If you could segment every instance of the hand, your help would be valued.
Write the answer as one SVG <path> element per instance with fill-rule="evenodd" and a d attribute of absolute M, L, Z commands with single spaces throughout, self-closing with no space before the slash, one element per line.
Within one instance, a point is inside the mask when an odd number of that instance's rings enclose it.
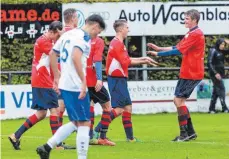
<path fill-rule="evenodd" d="M 145 53 L 155 56 L 157 56 L 158 52 L 154 51 L 148 51 Z"/>
<path fill-rule="evenodd" d="M 59 95 L 60 93 L 60 91 L 58 87 L 59 82 L 59 78 L 55 78 L 53 84 L 53 88 L 55 92 Z"/>
<path fill-rule="evenodd" d="M 143 57 L 144 63 L 154 66 L 158 66 L 159 63 L 157 62 L 153 59 L 149 57 Z"/>
<path fill-rule="evenodd" d="M 215 75 L 216 79 L 221 80 L 222 78 L 220 74 L 218 73 Z"/>
<path fill-rule="evenodd" d="M 224 40 L 228 45 L 229 43 L 229 39 L 224 39 Z"/>
<path fill-rule="evenodd" d="M 86 95 L 86 91 L 87 87 L 86 82 L 83 82 L 82 84 L 81 91 L 78 97 L 78 99 L 84 99 L 84 98 Z"/>
<path fill-rule="evenodd" d="M 103 85 L 103 82 L 101 80 L 97 80 L 96 86 L 95 87 L 95 91 L 98 92 L 100 91 Z"/>
<path fill-rule="evenodd" d="M 147 46 L 155 50 L 155 51 L 159 51 L 160 49 L 161 48 L 156 45 L 152 43 L 147 43 Z"/>

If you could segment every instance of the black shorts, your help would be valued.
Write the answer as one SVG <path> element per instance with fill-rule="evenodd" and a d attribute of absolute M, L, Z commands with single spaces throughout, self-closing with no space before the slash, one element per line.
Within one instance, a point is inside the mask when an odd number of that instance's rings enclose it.
<path fill-rule="evenodd" d="M 111 100 L 110 99 L 108 92 L 104 86 L 102 86 L 101 90 L 98 92 L 95 91 L 95 87 L 88 87 L 89 97 L 90 95 L 90 101 L 93 101 L 95 103 L 103 104 Z"/>
<path fill-rule="evenodd" d="M 199 84 L 201 80 L 193 80 L 183 79 L 179 79 L 175 90 L 175 96 L 179 98 L 179 97 L 182 98 L 189 98 L 195 87 Z"/>

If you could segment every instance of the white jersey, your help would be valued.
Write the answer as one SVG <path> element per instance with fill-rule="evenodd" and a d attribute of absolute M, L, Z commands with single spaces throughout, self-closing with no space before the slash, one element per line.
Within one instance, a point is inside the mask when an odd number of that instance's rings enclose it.
<path fill-rule="evenodd" d="M 59 89 L 70 91 L 79 92 L 81 91 L 81 88 L 82 82 L 75 68 L 72 58 L 73 50 L 76 46 L 78 48 L 82 51 L 82 55 L 81 62 L 82 62 L 84 75 L 86 76 L 87 57 L 88 58 L 89 57 L 91 44 L 90 43 L 90 37 L 87 33 L 80 29 L 74 29 L 64 33 L 58 40 L 52 49 L 56 52 L 60 54 L 61 78 L 60 76 L 59 85 Z"/>

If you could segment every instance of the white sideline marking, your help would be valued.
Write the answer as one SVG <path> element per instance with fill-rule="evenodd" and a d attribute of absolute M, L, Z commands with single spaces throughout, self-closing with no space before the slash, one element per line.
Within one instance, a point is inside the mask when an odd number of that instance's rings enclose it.
<path fill-rule="evenodd" d="M 176 142 L 168 141 L 171 143 L 175 143 L 173 144 L 178 143 L 192 144 L 196 144 L 211 145 L 216 145 L 229 146 L 229 144 L 222 143 L 218 142 L 207 142 L 209 141 L 204 142 L 192 140 L 189 142 Z M 21 138 L 37 139 L 47 139 L 47 140 L 51 137 L 39 136 L 24 136 Z M 163 142 L 164 141 L 158 140 L 153 140 L 149 141 L 143 141 L 139 143 L 163 143 Z M 119 142 L 125 142 L 125 140 L 115 139 L 112 138 L 112 141 Z M 2 137 L 7 137 L 10 135 L 0 135 Z M 166 141 L 164 142 L 165 143 L 166 143 Z"/>

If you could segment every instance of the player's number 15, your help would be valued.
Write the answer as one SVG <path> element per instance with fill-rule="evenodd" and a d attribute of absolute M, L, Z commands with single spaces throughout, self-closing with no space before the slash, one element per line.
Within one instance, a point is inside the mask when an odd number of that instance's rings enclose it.
<path fill-rule="evenodd" d="M 62 53 L 63 53 L 61 57 L 61 59 L 63 62 L 67 62 L 66 61 L 68 57 L 68 50 L 66 49 L 66 45 L 70 43 L 70 40 L 66 40 L 63 46 Z"/>

